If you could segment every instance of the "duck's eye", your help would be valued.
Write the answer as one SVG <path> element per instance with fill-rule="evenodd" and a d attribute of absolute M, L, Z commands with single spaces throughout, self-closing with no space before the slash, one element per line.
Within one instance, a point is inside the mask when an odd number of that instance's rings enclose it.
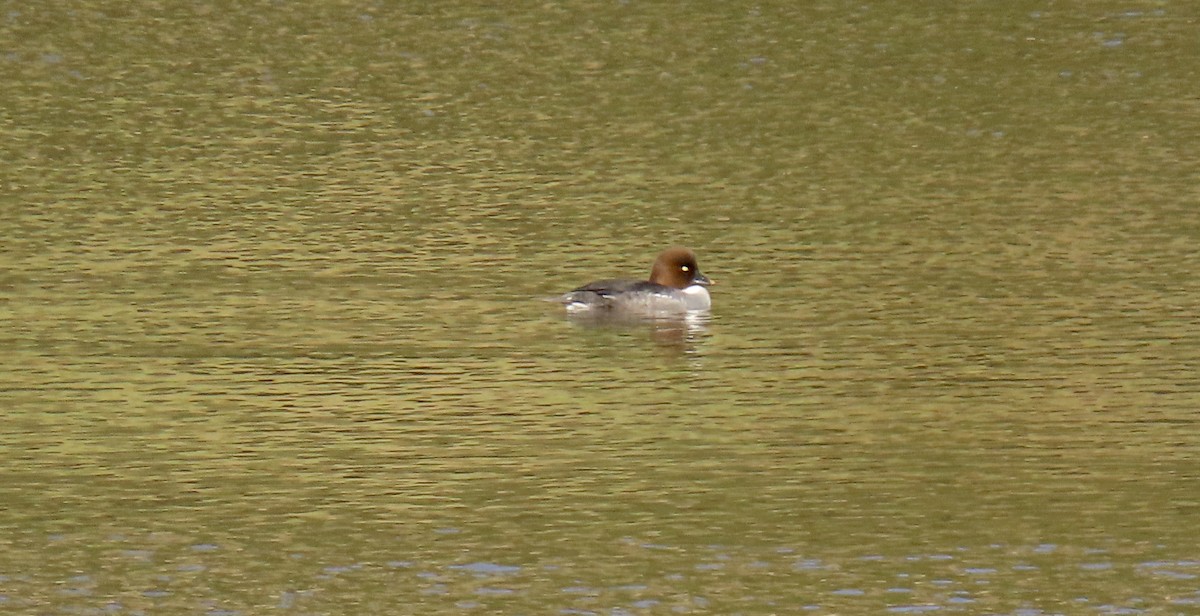
<path fill-rule="evenodd" d="M 690 271 L 690 267 L 686 265 L 684 265 L 680 267 L 683 272 L 688 272 Z"/>

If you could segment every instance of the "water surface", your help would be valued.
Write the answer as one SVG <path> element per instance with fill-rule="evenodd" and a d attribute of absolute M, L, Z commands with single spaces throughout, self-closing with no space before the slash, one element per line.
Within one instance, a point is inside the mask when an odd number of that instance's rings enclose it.
<path fill-rule="evenodd" d="M 6 232 L 0 255 L 0 388 L 5 429 L 0 432 L 0 605 L 16 613 L 792 613 L 1185 614 L 1200 606 L 1200 425 L 1200 282 L 1195 76 L 1200 66 L 1193 11 L 1181 2 L 1099 2 L 1073 7 L 1033 3 L 889 7 L 827 1 L 790 9 L 743 3 L 696 4 L 685 11 L 638 2 L 517 7 L 245 4 L 9 5 L 0 20 L 0 219 Z M 689 244 L 716 285 L 712 320 L 702 327 L 581 327 L 538 300 L 598 277 L 643 275 L 662 246 Z"/>

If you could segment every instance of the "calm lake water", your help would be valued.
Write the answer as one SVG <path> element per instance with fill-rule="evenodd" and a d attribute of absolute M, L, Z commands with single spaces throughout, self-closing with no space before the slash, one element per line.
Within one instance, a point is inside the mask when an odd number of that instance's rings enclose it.
<path fill-rule="evenodd" d="M 909 614 L 1200 614 L 1200 124 L 1200 43 L 1195 5 L 1169 1 L 869 4 L 823 0 L 792 8 L 750 3 L 563 2 L 506 8 L 450 2 L 405 6 L 351 0 L 331 3 L 10 3 L 0 13 L 0 470 L 0 611 L 33 614 Z M 703 326 L 586 327 L 538 299 L 599 277 L 645 275 L 659 249 L 690 245 L 716 284 L 712 320 Z"/>

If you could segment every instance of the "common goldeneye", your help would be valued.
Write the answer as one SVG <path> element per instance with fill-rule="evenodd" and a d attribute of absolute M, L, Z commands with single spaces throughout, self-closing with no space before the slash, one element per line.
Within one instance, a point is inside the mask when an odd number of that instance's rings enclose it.
<path fill-rule="evenodd" d="M 711 308 L 711 299 L 706 287 L 713 283 L 699 271 L 694 251 L 681 247 L 673 247 L 662 252 L 654 262 L 649 280 L 609 279 L 590 283 L 550 300 L 563 304 L 569 314 L 579 314 L 650 317 L 682 316 L 706 312 Z"/>

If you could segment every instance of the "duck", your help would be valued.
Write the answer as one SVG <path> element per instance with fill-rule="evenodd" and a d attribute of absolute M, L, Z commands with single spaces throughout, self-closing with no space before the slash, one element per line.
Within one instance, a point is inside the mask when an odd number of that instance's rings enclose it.
<path fill-rule="evenodd" d="M 707 314 L 711 309 L 711 298 L 708 288 L 714 282 L 700 271 L 695 253 L 690 248 L 675 246 L 662 251 L 654 261 L 648 280 L 624 279 L 608 279 L 591 282 L 561 295 L 550 299 L 564 306 L 568 314 L 579 315 L 657 318 Z"/>

